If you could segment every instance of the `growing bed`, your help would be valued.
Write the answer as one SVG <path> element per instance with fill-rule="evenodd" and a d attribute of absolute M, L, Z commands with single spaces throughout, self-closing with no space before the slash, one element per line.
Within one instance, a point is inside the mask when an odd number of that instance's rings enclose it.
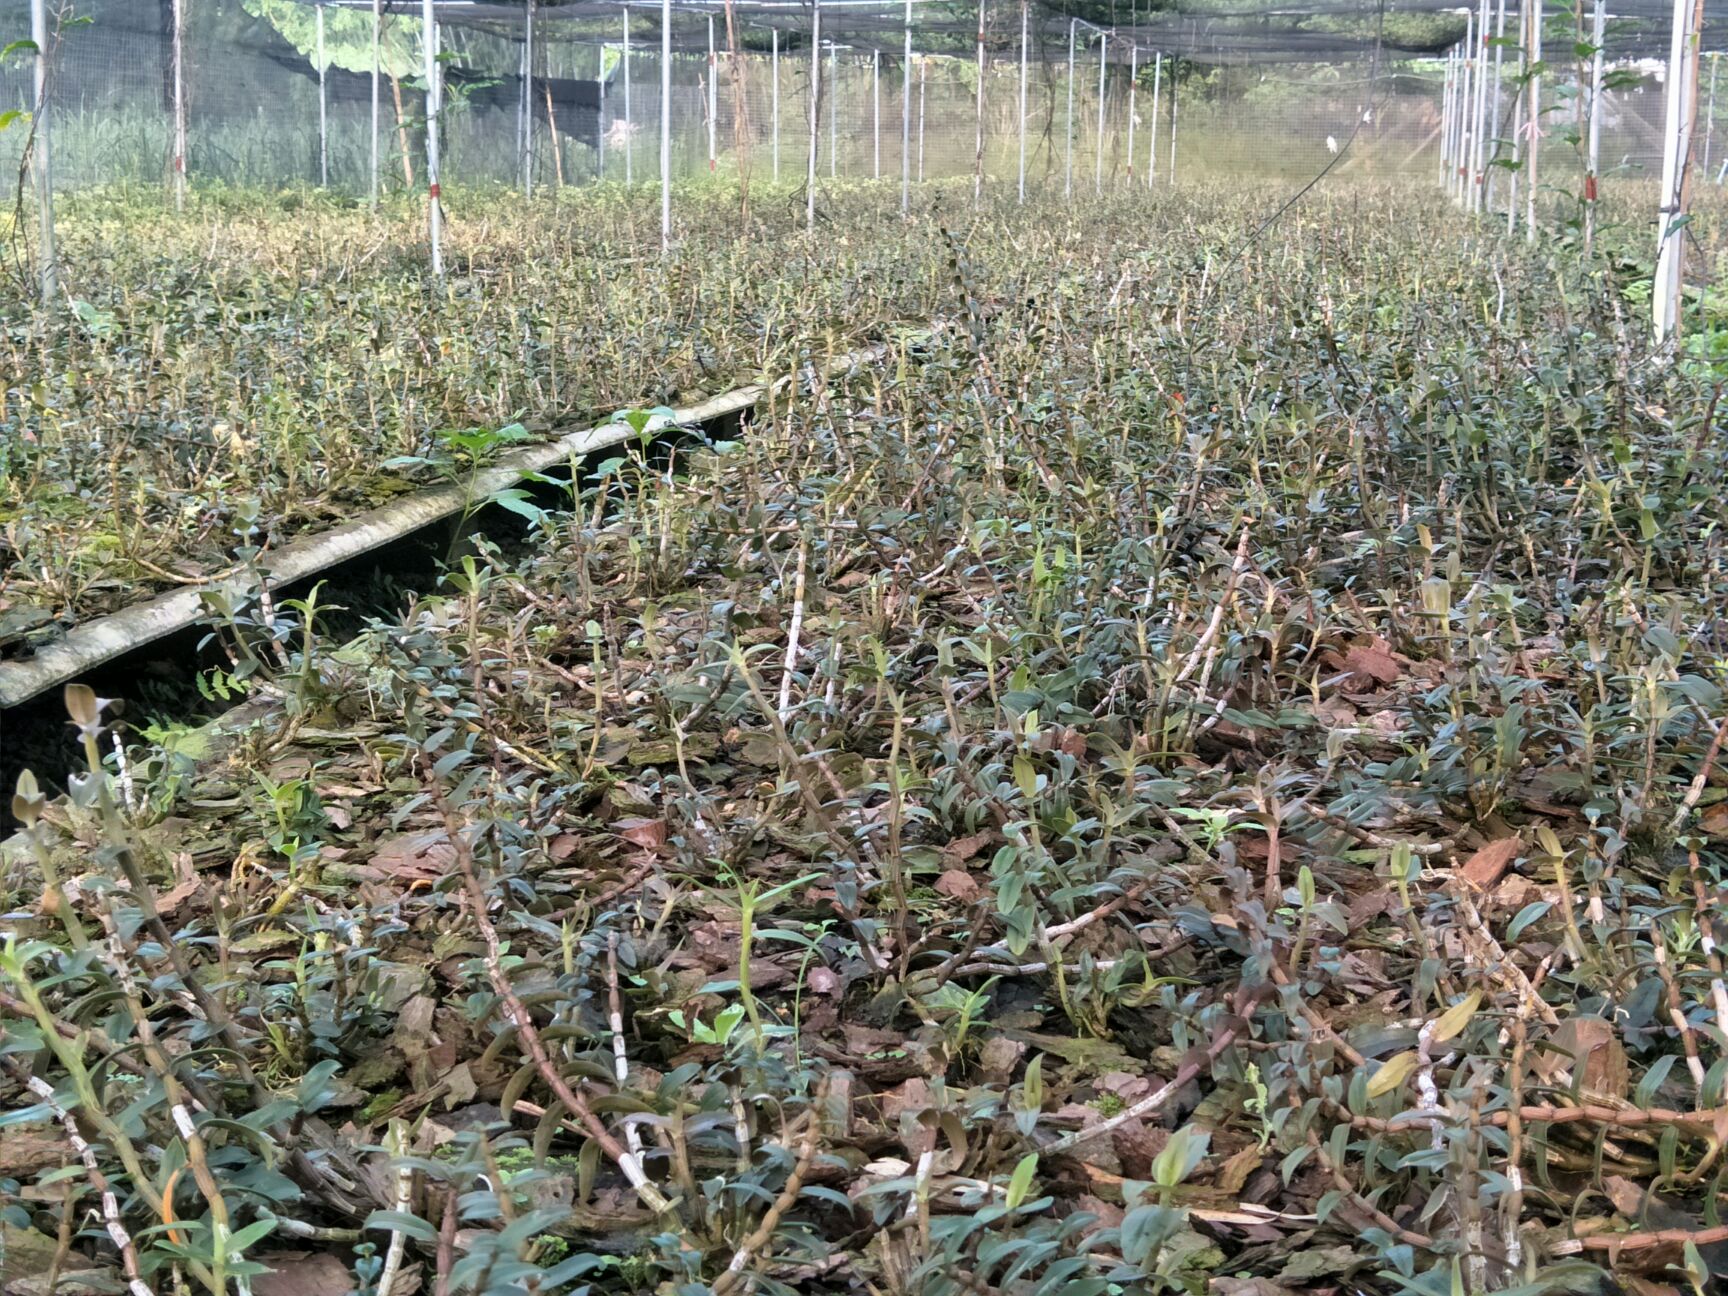
<path fill-rule="evenodd" d="M 258 1262 L 289 1290 L 568 1291 L 954 1292 L 1611 1290 L 1701 1283 L 1715 1253 L 1728 1009 L 1714 929 L 1724 868 L 1722 452 L 1708 370 L 1648 364 L 1629 322 L 1628 266 L 1481 254 L 1420 194 L 1332 199 L 1250 241 L 1261 205 L 1201 195 L 1098 204 L 1073 224 L 995 211 L 874 248 L 854 323 L 916 308 L 951 325 L 846 377 L 775 395 L 737 442 L 681 445 L 668 465 L 629 446 L 516 556 L 483 540 L 403 615 L 343 644 L 246 614 L 216 625 L 253 697 L 219 734 L 163 726 L 116 763 L 93 697 L 68 698 L 106 773 L 62 801 L 20 804 L 34 861 L 18 870 L 19 939 L 0 956 L 8 1079 L 32 1120 L 0 1130 L 0 1171 L 17 1180 L 7 1235 L 52 1252 L 56 1230 L 103 1222 L 53 1123 L 64 1116 L 119 1195 L 105 1231 L 69 1236 L 59 1270 L 179 1272 L 196 1288 Z M 818 249 L 787 232 L 749 254 L 765 263 L 814 264 Z"/>

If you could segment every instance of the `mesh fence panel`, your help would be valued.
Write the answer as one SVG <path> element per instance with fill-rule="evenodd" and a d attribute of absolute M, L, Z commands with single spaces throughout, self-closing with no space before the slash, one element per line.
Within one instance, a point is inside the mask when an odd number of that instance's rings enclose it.
<path fill-rule="evenodd" d="M 1114 31 L 1035 5 L 1025 11 L 1024 157 L 1028 187 L 1068 189 L 1166 181 L 1178 177 L 1218 174 L 1312 175 L 1348 144 L 1338 177 L 1434 173 L 1445 64 L 1428 52 L 1363 39 L 1369 9 L 1356 6 L 1271 32 L 1239 19 L 1128 12 Z M 1010 183 L 1021 173 L 1022 11 L 1017 4 L 974 9 L 921 5 L 912 18 L 913 60 L 906 62 L 903 6 L 849 1 L 812 8 L 759 1 L 753 5 L 675 5 L 670 26 L 670 145 L 673 176 L 802 180 L 814 145 L 817 180 L 900 179 L 905 104 L 910 103 L 910 173 L 923 181 L 983 174 Z M 373 11 L 369 0 L 319 5 L 296 0 L 183 0 L 189 178 L 196 184 L 275 188 L 322 184 L 361 197 L 370 189 L 375 138 L 379 183 L 388 193 L 423 183 L 425 104 L 423 28 L 418 0 L 386 0 L 378 30 L 377 129 L 373 129 Z M 439 2 L 437 34 L 446 103 L 440 119 L 444 184 L 539 187 L 659 178 L 662 58 L 660 5 L 472 3 Z M 67 18 L 53 54 L 51 104 L 57 188 L 164 184 L 171 176 L 173 149 L 172 0 L 53 0 Z M 1609 91 L 1603 103 L 1603 167 L 1639 175 L 1659 167 L 1662 91 L 1650 70 L 1633 86 Z M 1546 78 L 1547 132 L 1561 135 L 1574 124 L 1577 73 L 1564 43 Z M 30 54 L 19 51 L 0 65 L 0 107 L 31 108 Z M 1610 37 L 1611 54 L 1649 55 L 1654 35 L 1630 20 Z M 27 0 L 0 0 L 0 37 L 28 34 Z M 1543 154 L 1553 184 L 1577 167 L 1577 149 L 1561 144 Z M 1497 120 L 1509 137 L 1516 51 L 1508 52 Z M 14 175 L 26 130 L 0 131 L 0 162 Z M 818 41 L 820 92 L 811 132 L 812 38 Z M 1699 130 L 1714 147 L 1714 95 Z M 1437 26 L 1436 50 L 1458 36 Z M 1355 23 L 1347 41 L 1331 28 Z"/>

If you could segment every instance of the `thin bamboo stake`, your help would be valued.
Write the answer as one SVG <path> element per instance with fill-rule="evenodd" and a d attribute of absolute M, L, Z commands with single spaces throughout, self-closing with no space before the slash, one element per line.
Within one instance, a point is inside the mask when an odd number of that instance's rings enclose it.
<path fill-rule="evenodd" d="M 819 106 L 821 87 L 821 52 L 820 29 L 821 0 L 813 0 L 812 10 L 811 63 L 806 185 L 807 229 L 813 229 L 815 210 L 815 184 L 817 169 Z"/>
<path fill-rule="evenodd" d="M 1149 137 L 1147 175 L 1147 187 L 1151 188 L 1155 179 L 1157 152 L 1157 136 L 1162 64 L 1162 51 L 1155 55 L 1154 83 L 1149 126 Z"/>
<path fill-rule="evenodd" d="M 1714 118 L 1715 112 L 1714 108 L 1718 65 L 1720 56 L 1719 52 L 1712 52 L 1710 58 L 1710 76 L 1703 153 L 1701 169 L 1704 174 L 1709 175 L 1713 136 Z"/>
<path fill-rule="evenodd" d="M 901 209 L 903 217 L 909 216 L 910 204 L 911 162 L 912 44 L 911 26 L 912 22 L 911 0 L 906 0 L 903 26 L 904 44 L 902 70 L 902 184 Z"/>
<path fill-rule="evenodd" d="M 444 267 L 441 244 L 442 238 L 439 150 L 439 115 L 441 108 L 439 86 L 435 0 L 422 0 L 424 71 L 427 83 L 426 94 L 426 160 L 428 211 L 428 226 L 432 271 L 435 278 L 443 279 Z"/>
<path fill-rule="evenodd" d="M 1104 136 L 1106 121 L 1106 86 L 1108 34 L 1100 32 L 1100 43 L 1097 124 L 1095 144 L 1095 193 L 1102 194 Z"/>
<path fill-rule="evenodd" d="M 1137 45 L 1131 43 L 1130 62 L 1130 77 L 1127 118 L 1126 165 L 1126 178 L 1131 187 L 1134 176 L 1134 136 L 1137 95 L 1138 55 Z"/>
<path fill-rule="evenodd" d="M 1170 96 L 1169 128 L 1170 132 L 1167 172 L 1167 184 L 1173 186 L 1177 178 L 1177 171 L 1178 79 L 1179 61 L 1174 55 L 1172 61 L 1172 82 Z"/>
<path fill-rule="evenodd" d="M 316 60 L 318 65 L 319 113 L 319 144 L 320 188 L 328 188 L 328 108 L 324 5 L 315 6 L 316 48 Z"/>
<path fill-rule="evenodd" d="M 917 179 L 922 185 L 925 175 L 925 117 L 928 59 L 919 59 L 918 150 L 918 160 Z"/>
<path fill-rule="evenodd" d="M 671 244 L 671 156 L 670 136 L 671 114 L 671 0 L 661 0 L 661 78 L 660 133 L 661 218 L 662 254 L 669 252 Z"/>
<path fill-rule="evenodd" d="M 880 100 L 880 50 L 872 50 L 872 109 L 873 131 L 873 180 L 881 180 L 881 123 Z"/>
<path fill-rule="evenodd" d="M 1024 204 L 1026 197 L 1026 146 L 1029 39 L 1029 0 L 1022 0 L 1018 97 L 1018 203 Z"/>
<path fill-rule="evenodd" d="M 1544 0 L 1527 0 L 1532 15 L 1528 35 L 1529 106 L 1527 112 L 1528 146 L 1526 160 L 1526 241 L 1533 245 L 1537 237 L 1538 168 L 1541 136 L 1541 74 L 1539 69 L 1542 58 L 1542 34 Z"/>
<path fill-rule="evenodd" d="M 534 23 L 536 0 L 524 0 L 524 38 L 520 64 L 522 81 L 519 98 L 519 165 L 521 190 L 525 199 L 532 197 L 533 181 L 533 135 L 535 114 L 533 104 L 533 79 Z"/>
<path fill-rule="evenodd" d="M 1502 144 L 1501 129 L 1504 106 L 1503 65 L 1503 41 L 1505 32 L 1506 0 L 1496 0 L 1495 39 L 1493 74 L 1493 93 L 1490 118 L 1493 129 L 1491 148 L 1484 181 L 1483 207 L 1485 211 L 1492 211 L 1492 191 Z"/>
<path fill-rule="evenodd" d="M 1481 0 L 1477 21 L 1477 63 L 1475 115 L 1475 146 L 1472 156 L 1472 178 L 1471 211 L 1479 214 L 1483 211 L 1485 190 L 1486 140 L 1488 132 L 1488 68 L 1490 7 L 1489 0 Z"/>
<path fill-rule="evenodd" d="M 1076 36 L 1077 20 L 1070 18 L 1068 55 L 1067 104 L 1065 143 L 1065 176 L 1064 193 L 1065 199 L 1071 200 L 1073 192 L 1073 173 L 1075 130 L 1074 98 L 1076 70 Z"/>
<path fill-rule="evenodd" d="M 984 154 L 985 36 L 986 10 L 984 0 L 979 0 L 976 52 L 977 83 L 976 106 L 976 135 L 974 187 L 974 201 L 977 206 L 981 201 Z"/>
<path fill-rule="evenodd" d="M 1598 187 L 1600 151 L 1601 99 L 1604 75 L 1605 8 L 1604 0 L 1595 0 L 1593 21 L 1587 162 L 1584 190 L 1584 251 L 1587 259 L 1592 253 L 1597 219 Z"/>
<path fill-rule="evenodd" d="M 621 63 L 624 121 L 624 160 L 626 185 L 633 184 L 634 124 L 632 113 L 631 54 L 631 33 L 629 7 L 622 7 L 623 37 Z"/>
<path fill-rule="evenodd" d="M 1695 135 L 1699 62 L 1698 40 L 1703 10 L 1702 0 L 1675 0 L 1666 100 L 1662 205 L 1659 211 L 1658 253 L 1652 305 L 1658 345 L 1667 345 L 1678 340 L 1683 287 L 1684 218 L 1688 209 L 1690 152 Z"/>
<path fill-rule="evenodd" d="M 183 211 L 187 187 L 187 108 L 184 46 L 185 0 L 173 0 L 171 51 L 173 91 L 173 189 L 177 211 Z"/>
<path fill-rule="evenodd" d="M 31 161 L 37 196 L 38 220 L 38 286 L 43 306 L 52 306 L 58 295 L 58 282 L 54 226 L 50 115 L 48 103 L 50 42 L 45 0 L 31 0 L 31 36 L 36 48 L 33 60 L 33 135 Z M 175 12 L 180 13 L 177 1 Z"/>
<path fill-rule="evenodd" d="M 372 0 L 372 61 L 370 81 L 370 125 L 368 166 L 369 206 L 374 213 L 378 210 L 380 194 L 379 158 L 380 150 L 379 141 L 381 106 L 380 100 L 382 0 Z"/>

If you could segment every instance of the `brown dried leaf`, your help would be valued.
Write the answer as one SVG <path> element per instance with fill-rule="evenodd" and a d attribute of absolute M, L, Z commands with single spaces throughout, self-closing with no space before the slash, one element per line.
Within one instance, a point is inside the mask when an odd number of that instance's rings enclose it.
<path fill-rule="evenodd" d="M 979 898 L 984 893 L 981 885 L 966 871 L 958 869 L 951 869 L 942 873 L 934 885 L 934 889 L 940 894 L 952 897 L 964 903 L 969 903 Z"/>
<path fill-rule="evenodd" d="M 1515 836 L 1489 843 L 1474 853 L 1458 873 L 1463 881 L 1480 890 L 1485 890 L 1495 885 L 1506 872 L 1523 849 L 1521 837 Z"/>
<path fill-rule="evenodd" d="M 664 819 L 629 818 L 619 820 L 614 826 L 623 839 L 645 850 L 658 851 L 667 844 L 667 825 Z"/>
<path fill-rule="evenodd" d="M 1352 647 L 1345 655 L 1343 666 L 1364 681 L 1385 685 L 1396 682 L 1403 673 L 1402 667 L 1388 650 L 1378 645 Z"/>

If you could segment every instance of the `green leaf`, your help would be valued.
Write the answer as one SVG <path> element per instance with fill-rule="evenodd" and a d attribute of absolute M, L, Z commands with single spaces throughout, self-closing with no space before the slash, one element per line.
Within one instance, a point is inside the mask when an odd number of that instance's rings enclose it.
<path fill-rule="evenodd" d="M 1171 1135 L 1167 1143 L 1154 1160 L 1151 1171 L 1153 1181 L 1164 1189 L 1172 1188 L 1184 1182 L 1205 1157 L 1209 1144 L 1209 1132 L 1194 1126 L 1186 1126 Z"/>
<path fill-rule="evenodd" d="M 1006 1203 L 1009 1210 L 1016 1210 L 1025 1200 L 1030 1190 L 1039 1162 L 1039 1154 L 1031 1153 L 1022 1158 L 1016 1166 L 1011 1176 L 1007 1191 Z"/>
<path fill-rule="evenodd" d="M 392 1210 L 377 1210 L 368 1215 L 363 1227 L 369 1231 L 375 1229 L 401 1233 L 417 1241 L 435 1244 L 438 1235 L 436 1229 L 429 1223 L 409 1213 Z"/>

